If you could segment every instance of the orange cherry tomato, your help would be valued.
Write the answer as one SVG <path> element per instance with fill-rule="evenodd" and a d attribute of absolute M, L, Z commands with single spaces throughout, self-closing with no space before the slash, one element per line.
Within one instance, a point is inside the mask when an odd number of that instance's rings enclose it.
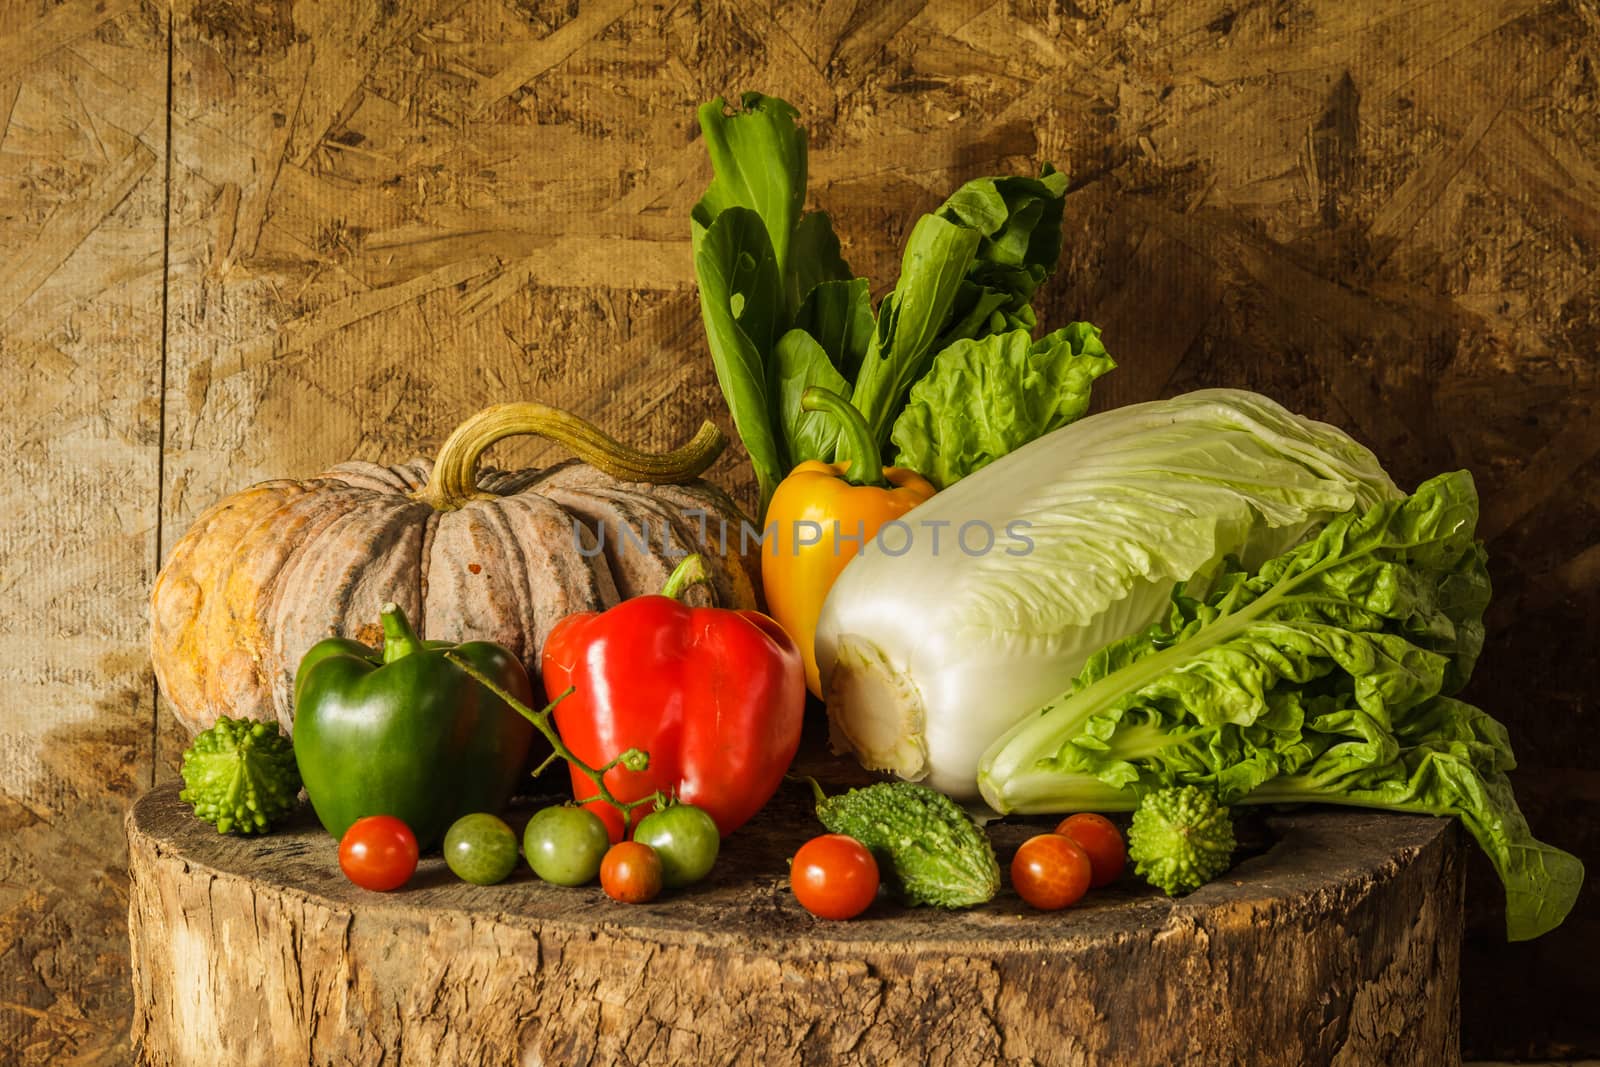
<path fill-rule="evenodd" d="M 1091 862 L 1086 852 L 1071 838 L 1052 833 L 1038 835 L 1027 840 L 1019 849 L 1011 865 L 1012 884 L 1024 901 L 1039 910 L 1059 910 L 1077 902 L 1089 888 L 1092 871 Z"/>
<path fill-rule="evenodd" d="M 791 885 L 797 901 L 815 916 L 832 920 L 845 920 L 857 916 L 869 906 L 876 897 L 880 879 L 877 865 L 869 850 L 856 839 L 840 834 L 827 834 L 812 839 L 800 848 L 792 861 Z"/>
<path fill-rule="evenodd" d="M 352 883 L 372 891 L 387 892 L 404 885 L 415 871 L 418 861 L 418 845 L 414 834 L 403 820 L 389 815 L 374 815 L 359 819 L 350 826 L 340 840 L 339 859 L 341 869 Z"/>
<path fill-rule="evenodd" d="M 1082 813 L 1069 816 L 1056 827 L 1054 833 L 1075 840 L 1088 856 L 1092 869 L 1090 887 L 1101 887 L 1115 881 L 1123 872 L 1126 862 L 1126 846 L 1120 831 L 1111 821 L 1100 815 L 1091 813 Z"/>
<path fill-rule="evenodd" d="M 648 845 L 630 840 L 617 843 L 610 848 L 603 857 L 600 870 L 601 885 L 605 893 L 615 901 L 633 904 L 645 903 L 655 898 L 661 891 L 663 879 L 662 863 L 656 851 Z"/>

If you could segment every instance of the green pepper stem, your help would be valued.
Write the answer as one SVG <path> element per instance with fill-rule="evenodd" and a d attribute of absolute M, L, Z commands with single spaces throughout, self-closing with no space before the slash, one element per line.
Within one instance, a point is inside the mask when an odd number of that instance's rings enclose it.
<path fill-rule="evenodd" d="M 397 604 L 392 602 L 383 604 L 380 615 L 382 631 L 384 636 L 383 650 L 383 662 L 387 664 L 424 650 L 425 645 L 412 626 L 404 612 Z"/>
<path fill-rule="evenodd" d="M 835 454 L 838 461 L 848 464 L 842 478 L 851 485 L 886 488 L 890 485 L 884 474 L 876 441 L 863 416 L 847 399 L 823 387 L 809 386 L 801 394 L 801 407 L 804 411 L 825 413 L 837 423 L 839 432 Z"/>
<path fill-rule="evenodd" d="M 681 599 L 693 585 L 701 583 L 711 584 L 711 577 L 704 558 L 700 553 L 694 553 L 684 558 L 671 573 L 661 589 L 661 595 L 674 599 Z"/>
<path fill-rule="evenodd" d="M 648 753 L 636 748 L 627 749 L 601 768 L 593 768 L 571 751 L 559 736 L 551 721 L 556 706 L 576 690 L 570 687 L 550 701 L 543 709 L 535 711 L 453 650 L 445 652 L 444 657 L 530 722 L 551 744 L 553 755 L 534 772 L 537 777 L 555 757 L 563 759 L 596 785 L 598 795 L 581 802 L 604 801 L 622 813 L 625 838 L 631 830 L 633 810 L 648 805 L 656 806 L 663 797 L 659 791 L 634 801 L 620 801 L 610 790 L 603 779 L 607 772 L 620 765 L 634 771 L 647 770 L 649 762 Z"/>

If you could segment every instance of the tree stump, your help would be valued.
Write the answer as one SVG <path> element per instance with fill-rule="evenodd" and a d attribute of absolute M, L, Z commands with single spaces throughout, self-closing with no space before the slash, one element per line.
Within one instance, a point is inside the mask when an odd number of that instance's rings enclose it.
<path fill-rule="evenodd" d="M 357 889 L 340 875 L 335 844 L 304 810 L 290 828 L 256 840 L 220 836 L 191 816 L 171 785 L 149 792 L 129 814 L 135 1036 L 144 1063 L 163 1065 L 416 1064 L 1107 1064 L 1443 1065 L 1458 1062 L 1458 971 L 1463 904 L 1460 835 L 1451 821 L 1335 809 L 1249 815 L 1240 821 L 1242 857 L 1228 876 L 1174 902 L 1129 875 L 1062 913 L 1034 913 L 1007 887 L 989 905 L 956 914 L 879 903 L 847 924 L 813 920 L 787 890 L 786 859 L 818 828 L 803 788 L 788 785 L 756 820 L 730 838 L 709 880 L 641 907 L 610 903 L 596 886 L 566 890 L 539 882 L 525 866 L 504 885 L 479 888 L 456 880 L 439 857 L 425 858 L 410 886 L 386 896 Z M 1018 845 L 1048 822 L 1011 819 L 989 827 L 1003 871 Z"/>

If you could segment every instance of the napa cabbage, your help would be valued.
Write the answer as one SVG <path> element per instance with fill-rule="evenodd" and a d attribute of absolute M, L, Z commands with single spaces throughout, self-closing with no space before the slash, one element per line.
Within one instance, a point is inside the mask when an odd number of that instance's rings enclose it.
<path fill-rule="evenodd" d="M 882 531 L 846 566 L 823 606 L 815 642 L 835 747 L 854 751 L 865 766 L 927 783 L 957 798 L 975 798 L 979 757 L 1010 726 L 1061 693 L 1094 652 L 1160 618 L 1179 582 L 1202 583 L 1231 555 L 1256 566 L 1313 533 L 1333 517 L 1401 496 L 1370 451 L 1333 426 L 1294 415 L 1266 397 L 1244 390 L 1212 389 L 1092 415 L 1034 440 L 963 478 Z"/>
<path fill-rule="evenodd" d="M 1097 652 L 1065 691 L 1002 735 L 981 758 L 979 777 L 983 798 L 998 811 L 1052 812 L 1133 808 L 1141 795 L 1177 787 L 1200 788 L 1223 804 L 1312 801 L 1459 818 L 1490 860 L 1506 888 L 1506 933 L 1512 941 L 1536 937 L 1558 925 L 1573 907 L 1585 874 L 1579 859 L 1534 837 L 1513 796 L 1507 772 L 1516 766 L 1504 726 L 1458 696 L 1485 642 L 1482 615 L 1491 595 L 1483 548 L 1474 537 L 1479 505 L 1471 476 L 1463 471 L 1432 478 L 1408 498 L 1340 515 L 1312 539 L 1253 569 L 1228 560 L 1221 574 L 1198 588 L 1187 582 L 1176 590 L 1162 620 Z"/>

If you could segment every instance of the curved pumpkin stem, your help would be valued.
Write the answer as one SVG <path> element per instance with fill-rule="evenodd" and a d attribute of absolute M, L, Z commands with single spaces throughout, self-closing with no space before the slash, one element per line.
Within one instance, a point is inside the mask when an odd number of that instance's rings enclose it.
<path fill-rule="evenodd" d="M 441 511 L 458 509 L 470 500 L 492 496 L 477 489 L 478 462 L 483 452 L 503 438 L 522 435 L 542 436 L 565 445 L 575 456 L 619 480 L 656 483 L 685 483 L 693 480 L 711 465 L 727 444 L 727 437 L 708 419 L 689 443 L 673 451 L 657 454 L 641 452 L 620 443 L 589 422 L 569 412 L 529 400 L 493 405 L 461 422 L 442 446 L 427 483 L 413 497 Z"/>

